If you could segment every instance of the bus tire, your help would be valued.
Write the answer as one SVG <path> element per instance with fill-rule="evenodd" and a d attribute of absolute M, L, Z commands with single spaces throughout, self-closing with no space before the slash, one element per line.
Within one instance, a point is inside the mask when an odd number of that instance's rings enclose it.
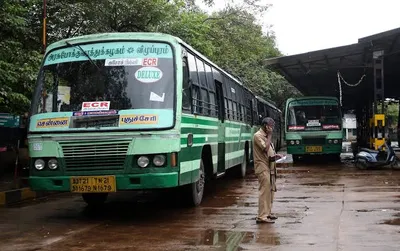
<path fill-rule="evenodd" d="M 300 155 L 296 154 L 294 154 L 292 156 L 294 164 L 295 163 L 300 161 Z"/>
<path fill-rule="evenodd" d="M 241 178 L 245 178 L 247 170 L 248 162 L 248 155 L 246 151 L 247 150 L 245 150 L 242 163 L 241 162 L 240 168 L 238 173 L 238 177 Z"/>
<path fill-rule="evenodd" d="M 200 161 L 199 173 L 199 177 L 198 181 L 192 183 L 187 186 L 186 189 L 184 196 L 185 196 L 185 201 L 187 205 L 192 206 L 196 206 L 200 205 L 201 202 L 203 197 L 204 192 L 205 180 L 205 170 L 203 160 L 202 158 Z"/>
<path fill-rule="evenodd" d="M 107 199 L 108 195 L 108 193 L 83 193 L 82 196 L 83 200 L 90 206 L 98 206 L 104 204 Z"/>
<path fill-rule="evenodd" d="M 242 163 L 228 169 L 226 174 L 233 178 L 237 179 L 241 179 L 245 178 L 247 172 L 248 162 L 249 164 L 248 152 L 247 147 L 245 147 Z"/>
<path fill-rule="evenodd" d="M 339 153 L 335 153 L 337 154 L 333 154 L 333 160 L 337 162 L 339 161 L 340 163 L 341 159 L 341 154 Z"/>

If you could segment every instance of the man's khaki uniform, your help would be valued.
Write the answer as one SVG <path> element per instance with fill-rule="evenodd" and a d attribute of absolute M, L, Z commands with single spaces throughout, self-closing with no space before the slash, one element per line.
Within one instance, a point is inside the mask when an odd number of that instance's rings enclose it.
<path fill-rule="evenodd" d="M 275 166 L 270 166 L 269 157 L 275 156 L 275 151 L 272 142 L 266 155 L 267 143 L 267 134 L 261 129 L 255 133 L 253 140 L 253 151 L 254 165 L 255 173 L 258 178 L 259 184 L 259 200 L 258 219 L 266 219 L 271 213 L 272 203 L 275 189 L 272 189 L 271 185 L 275 186 L 275 184 L 271 184 L 271 168 L 275 168 Z M 273 172 L 276 170 L 272 170 Z"/>

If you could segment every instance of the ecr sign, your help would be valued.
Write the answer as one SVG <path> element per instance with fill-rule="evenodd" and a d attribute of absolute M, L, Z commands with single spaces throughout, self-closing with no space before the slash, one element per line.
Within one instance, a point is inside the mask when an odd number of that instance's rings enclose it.
<path fill-rule="evenodd" d="M 109 110 L 110 106 L 110 101 L 98 101 L 94 102 L 83 102 L 82 105 L 82 111 L 100 111 Z"/>

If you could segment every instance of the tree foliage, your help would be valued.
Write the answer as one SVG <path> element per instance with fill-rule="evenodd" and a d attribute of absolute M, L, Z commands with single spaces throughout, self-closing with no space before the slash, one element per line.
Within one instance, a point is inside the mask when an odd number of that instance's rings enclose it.
<path fill-rule="evenodd" d="M 399 112 L 399 107 L 398 103 L 391 103 L 387 104 L 386 117 L 387 115 L 387 123 L 390 129 L 391 128 L 397 128 L 397 124 L 399 117 L 398 118 Z"/>
<path fill-rule="evenodd" d="M 68 0 L 63 1 L 47 0 L 47 42 L 51 43 L 64 38 L 102 32 L 124 32 L 131 31 L 168 33 L 179 37 L 232 74 L 244 81 L 256 94 L 273 100 L 281 107 L 288 96 L 299 94 L 282 77 L 265 68 L 264 63 L 265 59 L 281 55 L 276 45 L 273 32 L 263 32 L 262 26 L 256 17 L 264 15 L 269 6 L 258 0 L 232 1 L 227 4 L 225 9 L 211 14 L 204 12 L 196 5 L 194 0 Z M 26 0 L 22 1 L 4 0 L 0 2 L 0 34 L 2 38 L 0 42 L 0 112 L 22 113 L 28 109 L 36 77 L 42 58 L 42 0 Z M 210 7 L 214 4 L 214 0 L 202 0 Z"/>

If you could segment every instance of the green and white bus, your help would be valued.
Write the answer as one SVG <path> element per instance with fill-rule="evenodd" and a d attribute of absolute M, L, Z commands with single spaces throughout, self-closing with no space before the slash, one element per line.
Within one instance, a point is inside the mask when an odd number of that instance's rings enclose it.
<path fill-rule="evenodd" d="M 252 137 L 259 122 L 255 95 L 236 79 L 178 38 L 161 33 L 109 33 L 81 36 L 56 42 L 47 48 L 37 81 L 37 85 L 32 102 L 28 141 L 31 159 L 30 186 L 34 191 L 69 191 L 82 194 L 83 199 L 90 205 L 105 202 L 108 193 L 126 190 L 136 190 L 181 187 L 183 194 L 182 199 L 193 205 L 199 205 L 202 199 L 206 178 L 212 179 L 221 176 L 230 168 L 236 167 L 239 176 L 245 177 L 247 165 L 251 158 Z"/>
<path fill-rule="evenodd" d="M 256 96 L 257 104 L 257 111 L 259 115 L 259 119 L 261 119 L 267 117 L 271 117 L 275 122 L 275 128 L 274 128 L 272 140 L 275 147 L 275 149 L 279 149 L 282 147 L 283 135 L 283 125 L 282 121 L 283 121 L 281 109 L 280 111 L 273 102 L 269 101 L 266 100 L 258 96 Z"/>
<path fill-rule="evenodd" d="M 305 155 L 324 154 L 335 155 L 338 159 L 342 150 L 342 142 L 343 134 L 341 109 L 337 98 L 333 97 L 328 97 L 308 96 L 310 97 L 291 98 L 287 100 L 285 111 L 285 137 L 287 145 L 287 153 L 293 155 L 294 162 Z"/>

